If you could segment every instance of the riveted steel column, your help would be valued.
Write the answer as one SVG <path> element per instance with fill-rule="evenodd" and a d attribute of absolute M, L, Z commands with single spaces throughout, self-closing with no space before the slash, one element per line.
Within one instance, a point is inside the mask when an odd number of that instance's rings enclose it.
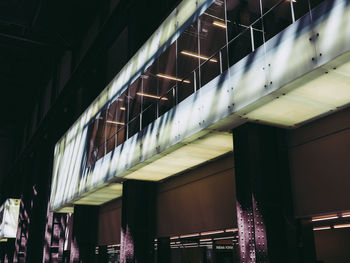
<path fill-rule="evenodd" d="M 156 183 L 154 182 L 139 181 L 133 180 L 129 180 L 123 183 L 122 212 L 121 246 L 120 253 L 120 263 L 135 262 L 141 263 L 146 262 L 154 262 L 154 243 L 156 228 Z"/>
<path fill-rule="evenodd" d="M 248 123 L 233 130 L 237 203 L 236 202 L 239 234 L 240 262 L 244 263 L 267 262 L 297 262 L 297 225 L 293 213 L 292 195 L 291 193 L 288 160 L 287 137 L 286 131 L 281 129 L 260 125 Z"/>
<path fill-rule="evenodd" d="M 78 205 L 74 207 L 74 213 L 71 245 L 70 262 L 73 263 L 77 262 L 86 263 L 91 263 L 95 262 L 95 249 L 97 244 L 98 224 L 98 217 L 99 207 L 95 206 L 82 205 Z"/>

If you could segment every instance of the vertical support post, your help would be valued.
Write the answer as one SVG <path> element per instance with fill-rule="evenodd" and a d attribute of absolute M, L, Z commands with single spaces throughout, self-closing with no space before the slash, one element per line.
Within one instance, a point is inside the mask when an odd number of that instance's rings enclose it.
<path fill-rule="evenodd" d="M 141 263 L 146 262 L 154 262 L 154 241 L 156 229 L 156 183 L 154 182 L 139 181 L 133 180 L 129 180 L 123 183 L 122 212 L 121 246 L 120 255 L 120 263 L 133 262 L 137 262 Z"/>
<path fill-rule="evenodd" d="M 140 112 L 139 117 L 140 115 L 139 126 L 139 131 L 143 130 L 142 129 L 142 121 L 144 108 L 143 106 L 144 100 L 144 96 L 141 96 L 141 105 Z M 144 80 L 142 76 L 141 77 L 141 92 L 144 93 Z"/>
<path fill-rule="evenodd" d="M 248 27 L 250 28 L 251 41 L 252 51 L 253 53 L 255 51 L 254 36 L 253 27 L 252 26 Z"/>
<path fill-rule="evenodd" d="M 220 73 L 221 75 L 223 71 L 222 60 L 222 52 L 220 49 L 219 53 L 220 67 Z"/>
<path fill-rule="evenodd" d="M 285 131 L 277 128 L 248 123 L 233 130 L 236 186 L 237 214 L 239 234 L 240 262 L 267 262 L 271 263 L 278 262 L 298 262 L 297 257 L 297 223 L 294 217 L 288 162 L 287 136 Z"/>
<path fill-rule="evenodd" d="M 125 125 L 126 129 L 126 141 L 129 137 L 129 126 L 130 116 L 129 118 L 130 112 L 130 89 L 128 89 L 127 100 L 127 104 L 126 121 Z"/>
<path fill-rule="evenodd" d="M 200 39 L 201 21 L 202 20 L 198 19 L 197 24 L 197 33 L 198 49 L 198 81 L 197 85 L 198 83 L 198 88 L 196 89 L 200 89 L 201 87 L 201 59 L 200 61 L 201 52 Z"/>
<path fill-rule="evenodd" d="M 194 82 L 193 80 L 194 84 L 193 82 L 194 92 L 195 93 L 197 89 L 197 83 L 196 79 L 197 81 L 196 76 L 196 72 L 194 69 L 193 74 Z"/>
<path fill-rule="evenodd" d="M 289 0 L 290 4 L 291 12 L 292 20 L 293 24 L 295 21 L 295 17 L 294 10 L 293 1 L 295 0 Z"/>

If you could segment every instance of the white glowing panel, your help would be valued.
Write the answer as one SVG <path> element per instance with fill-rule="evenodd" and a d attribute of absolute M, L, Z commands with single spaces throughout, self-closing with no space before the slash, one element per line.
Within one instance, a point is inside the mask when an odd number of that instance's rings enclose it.
<path fill-rule="evenodd" d="M 317 71 L 322 71 L 320 75 L 315 75 L 310 81 L 306 75 L 295 83 L 301 83 L 297 87 L 287 90 L 282 96 L 281 94 L 270 102 L 245 115 L 250 119 L 284 126 L 293 126 L 334 110 L 350 103 L 350 70 L 349 63 L 346 63 L 335 69 L 320 69 Z"/>
<path fill-rule="evenodd" d="M 74 204 L 87 205 L 100 205 L 107 202 L 122 196 L 122 184 L 118 183 L 114 183 L 114 184 L 105 185 L 84 195 L 83 197 L 78 200 L 74 201 Z"/>
<path fill-rule="evenodd" d="M 153 162 L 125 176 L 126 179 L 132 179 L 158 181 L 179 173 L 213 159 L 227 153 L 233 151 L 233 141 L 232 134 L 228 133 L 212 133 L 187 144 Z"/>
<path fill-rule="evenodd" d="M 18 221 L 20 204 L 20 200 L 18 199 L 7 199 L 4 204 L 0 207 L 0 239 L 16 238 L 17 229 L 18 225 Z"/>

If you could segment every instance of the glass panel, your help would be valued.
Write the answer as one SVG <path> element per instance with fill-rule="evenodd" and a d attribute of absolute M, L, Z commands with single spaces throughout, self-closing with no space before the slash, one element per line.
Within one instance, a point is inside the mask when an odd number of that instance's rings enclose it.
<path fill-rule="evenodd" d="M 226 4 L 227 16 L 227 31 L 229 43 L 228 48 L 229 65 L 231 66 L 253 51 L 253 48 L 257 48 L 259 46 L 263 43 L 263 32 L 258 31 L 262 28 L 261 21 L 256 23 L 252 27 L 252 32 L 251 32 L 250 26 L 261 17 L 260 2 L 259 0 L 248 1 L 240 0 L 239 1 L 233 0 L 227 0 Z M 252 44 L 252 33 L 253 32 L 254 46 Z"/>
<path fill-rule="evenodd" d="M 125 137 L 120 135 L 117 137 L 116 135 L 118 131 L 124 127 L 126 123 L 127 107 L 128 103 L 127 102 L 127 97 L 128 89 L 123 94 L 110 104 L 107 110 L 106 131 L 107 144 L 106 147 L 106 154 L 113 150 L 116 146 L 125 141 Z M 117 138 L 119 139 L 119 143 L 117 142 Z"/>
<path fill-rule="evenodd" d="M 175 98 L 175 91 L 176 87 L 175 87 L 171 89 L 166 93 L 167 94 L 162 95 L 161 100 L 158 101 L 158 115 L 160 116 L 172 108 L 176 105 Z"/>
<path fill-rule="evenodd" d="M 208 82 L 220 74 L 221 68 L 221 57 L 219 51 L 226 43 L 226 29 L 225 8 L 225 4 L 222 0 L 217 0 L 199 17 L 200 25 L 200 59 L 201 63 L 206 63 L 201 66 L 200 73 L 201 81 L 200 86 L 204 86 Z M 206 62 L 204 62 L 208 59 L 208 63 Z M 208 58 L 213 57 L 210 59 Z"/>
<path fill-rule="evenodd" d="M 97 156 L 95 162 L 100 159 L 105 155 L 105 142 L 104 142 L 98 146 L 97 147 Z"/>
<path fill-rule="evenodd" d="M 149 124 L 154 121 L 157 117 L 157 103 L 153 101 L 154 102 L 150 104 L 143 110 L 142 117 L 142 129 L 146 127 Z"/>
<path fill-rule="evenodd" d="M 157 94 L 155 95 L 162 96 L 168 93 L 168 91 L 172 88 L 176 86 L 177 82 L 179 82 L 179 78 L 177 77 L 176 68 L 176 47 L 177 43 L 175 42 L 158 58 L 157 63 L 157 67 L 158 67 L 157 71 L 158 87 Z"/>
<path fill-rule="evenodd" d="M 326 0 L 308 0 L 310 1 L 311 9 L 315 8 L 315 7 L 325 1 Z"/>
<path fill-rule="evenodd" d="M 106 147 L 106 153 L 107 153 L 113 150 L 116 146 L 116 140 L 115 136 L 114 136 L 121 127 L 125 125 L 126 111 L 126 103 L 125 99 L 125 95 L 122 95 L 112 103 L 109 106 L 107 110 L 106 131 L 107 144 Z"/>
<path fill-rule="evenodd" d="M 88 136 L 89 140 L 87 148 L 88 155 L 87 158 L 87 166 L 89 166 L 96 162 L 97 160 L 103 156 L 104 152 L 104 145 L 106 138 L 106 110 L 104 110 L 99 114 L 98 114 L 93 122 L 89 125 L 88 132 Z M 101 150 L 99 149 L 102 148 Z"/>
<path fill-rule="evenodd" d="M 222 72 L 224 72 L 228 69 L 229 65 L 228 60 L 229 56 L 228 58 L 228 46 L 223 47 L 220 51 L 220 54 L 219 55 L 221 58 L 221 62 Z"/>
<path fill-rule="evenodd" d="M 303 15 L 308 14 L 309 14 L 309 1 L 307 0 L 292 0 L 294 11 L 296 21 L 297 20 L 303 16 Z"/>
<path fill-rule="evenodd" d="M 110 152 L 111 151 L 113 151 L 116 146 L 116 137 L 114 133 L 112 136 L 107 139 L 106 144 L 106 154 Z"/>
<path fill-rule="evenodd" d="M 264 43 L 264 37 L 263 21 L 264 20 L 260 19 L 253 23 L 249 29 L 251 36 L 252 38 L 253 36 L 254 44 L 254 50 L 256 49 Z"/>
<path fill-rule="evenodd" d="M 87 135 L 88 140 L 86 148 L 87 156 L 86 166 L 88 167 L 91 166 L 96 158 L 94 151 L 94 139 L 96 132 L 97 127 L 95 119 L 91 124 L 89 124 Z"/>
<path fill-rule="evenodd" d="M 251 35 L 250 30 L 245 30 L 235 39 L 231 40 L 228 45 L 229 62 L 229 66 L 233 65 L 246 56 L 250 53 L 252 52 L 251 41 Z"/>
<path fill-rule="evenodd" d="M 116 146 L 118 146 L 123 143 L 126 139 L 126 126 L 124 126 L 120 128 L 121 129 L 117 131 L 116 138 L 117 136 L 116 142 L 117 140 Z"/>
<path fill-rule="evenodd" d="M 129 99 L 128 106 L 129 106 L 128 113 L 129 116 L 128 119 L 131 120 L 136 117 L 140 115 L 141 111 L 142 101 L 142 87 L 143 75 L 140 76 L 140 77 L 133 82 L 129 88 L 128 87 L 129 92 L 128 101 Z"/>
<path fill-rule="evenodd" d="M 195 92 L 197 86 L 199 75 L 199 69 L 196 69 L 196 70 L 192 72 L 182 81 L 178 83 L 177 91 L 177 95 L 178 103 L 179 103 Z"/>
<path fill-rule="evenodd" d="M 249 26 L 255 21 L 261 17 L 260 2 L 259 0 L 246 1 L 244 0 L 227 0 L 226 8 L 227 12 L 227 21 L 228 39 L 229 41 L 235 38 L 245 30 L 249 30 Z M 246 43 L 251 47 L 251 44 Z"/>
<path fill-rule="evenodd" d="M 264 16 L 263 18 L 265 34 L 265 42 L 280 32 L 292 23 L 292 19 L 290 2 L 283 0 L 284 1 L 278 0 L 273 1 L 269 0 L 263 0 L 263 10 Z M 266 12 L 271 9 L 272 11 Z"/>
<path fill-rule="evenodd" d="M 140 131 L 140 115 L 139 115 L 133 119 L 129 121 L 128 126 L 128 138 L 132 137 L 134 135 Z"/>
<path fill-rule="evenodd" d="M 198 21 L 196 21 L 186 29 L 178 39 L 177 44 L 177 78 L 184 81 L 178 83 L 177 101 L 180 102 L 185 98 L 193 93 L 195 89 L 193 79 L 193 75 L 192 71 L 198 68 L 200 63 L 199 52 L 198 29 Z"/>
<path fill-rule="evenodd" d="M 148 68 L 144 74 L 146 76 L 143 80 L 143 109 L 148 111 L 143 114 L 146 114 L 145 119 L 143 117 L 143 127 L 154 120 L 159 116 L 158 108 L 160 104 L 165 104 L 162 102 L 168 101 L 167 104 L 170 103 L 173 107 L 175 104 L 175 97 L 173 93 L 170 97 L 170 93 L 167 92 L 175 87 L 179 80 L 176 74 L 176 42 L 174 42 L 155 62 L 153 65 Z M 168 94 L 166 97 L 165 94 Z"/>
<path fill-rule="evenodd" d="M 210 60 L 201 65 L 200 69 L 201 73 L 200 78 L 201 76 L 201 86 L 203 86 L 220 74 L 220 64 L 215 62 L 212 62 L 212 60 Z M 219 62 L 219 60 L 215 59 L 215 61 Z"/>

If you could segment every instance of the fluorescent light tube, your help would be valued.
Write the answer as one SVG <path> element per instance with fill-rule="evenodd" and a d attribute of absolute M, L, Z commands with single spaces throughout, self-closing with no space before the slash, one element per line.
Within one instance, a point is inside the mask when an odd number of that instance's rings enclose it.
<path fill-rule="evenodd" d="M 341 224 L 339 225 L 334 225 L 335 230 L 336 229 L 345 228 L 350 228 L 350 224 Z"/>
<path fill-rule="evenodd" d="M 313 222 L 318 221 L 322 221 L 326 220 L 335 219 L 339 217 L 335 214 L 330 214 L 332 215 L 327 215 L 323 216 L 313 217 L 312 220 Z"/>
<path fill-rule="evenodd" d="M 196 237 L 199 236 L 199 233 L 196 233 L 192 234 L 180 235 L 180 239 L 181 238 Z"/>
<path fill-rule="evenodd" d="M 218 27 L 225 28 L 226 30 L 226 24 L 223 23 L 218 21 L 214 21 L 213 24 L 214 25 Z"/>
<path fill-rule="evenodd" d="M 125 123 L 120 122 L 116 121 L 112 121 L 108 120 L 105 122 L 107 123 L 119 125 L 125 125 Z"/>
<path fill-rule="evenodd" d="M 201 235 L 211 235 L 224 233 L 224 231 L 222 230 L 215 230 L 217 231 L 213 231 L 201 232 Z"/>
<path fill-rule="evenodd" d="M 176 81 L 180 82 L 183 81 L 185 83 L 190 83 L 190 81 L 188 80 L 183 80 L 172 76 L 159 73 L 158 72 L 157 76 L 163 78 Z"/>
<path fill-rule="evenodd" d="M 350 212 L 344 212 L 346 213 L 342 213 L 342 217 L 350 217 Z"/>
<path fill-rule="evenodd" d="M 151 98 L 159 99 L 164 100 L 169 100 L 165 97 L 161 97 L 156 95 L 148 94 L 140 92 L 137 92 L 137 95 Z"/>
<path fill-rule="evenodd" d="M 218 62 L 218 60 L 214 58 L 209 59 L 209 57 L 201 55 L 197 55 L 197 54 L 192 52 L 186 51 L 184 51 L 184 50 L 180 52 L 181 54 L 186 55 L 192 57 L 199 58 L 203 60 L 208 60 L 208 58 L 210 62 L 216 62 L 214 63 Z"/>
<path fill-rule="evenodd" d="M 322 227 L 316 227 L 312 229 L 315 231 L 324 230 L 328 230 L 332 228 L 329 226 L 324 226 Z"/>

